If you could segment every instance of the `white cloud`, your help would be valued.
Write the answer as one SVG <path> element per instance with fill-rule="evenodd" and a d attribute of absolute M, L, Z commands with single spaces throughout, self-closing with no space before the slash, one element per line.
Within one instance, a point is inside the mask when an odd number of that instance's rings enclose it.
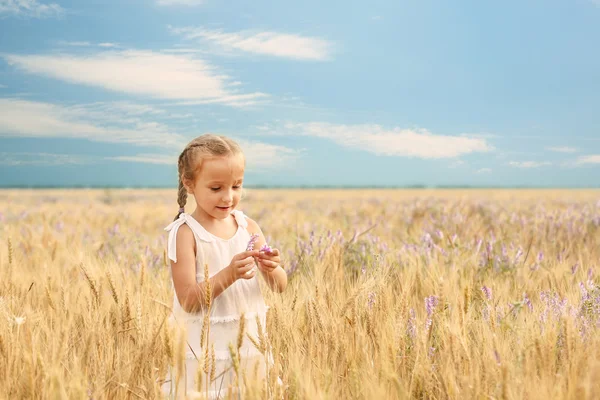
<path fill-rule="evenodd" d="M 186 100 L 197 100 L 234 106 L 253 104 L 253 99 L 268 96 L 263 93 L 240 93 L 234 89 L 236 84 L 230 85 L 231 78 L 218 72 L 215 68 L 203 61 L 190 56 L 166 54 L 149 51 L 109 51 L 87 56 L 61 54 L 39 55 L 20 55 L 12 54 L 3 56 L 7 62 L 28 73 L 51 77 L 73 83 L 103 88 L 108 90 L 136 95 L 146 95 L 156 98 Z"/>
<path fill-rule="evenodd" d="M 577 149 L 572 147 L 563 146 L 561 147 L 547 147 L 546 150 L 563 153 L 574 153 L 578 151 Z"/>
<path fill-rule="evenodd" d="M 463 160 L 458 159 L 454 161 L 447 167 L 452 169 L 457 168 L 463 166 L 466 164 Z"/>
<path fill-rule="evenodd" d="M 195 6 L 200 5 L 204 3 L 204 0 L 157 0 L 156 2 L 158 5 L 167 6 L 179 5 L 188 6 Z"/>
<path fill-rule="evenodd" d="M 0 165 L 11 166 L 27 165 L 34 166 L 51 166 L 71 164 L 72 165 L 79 165 L 87 163 L 87 160 L 81 156 L 66 154 L 56 154 L 40 152 L 41 153 L 25 152 L 15 152 L 17 153 L 0 152 Z"/>
<path fill-rule="evenodd" d="M 98 43 L 99 48 L 100 47 L 107 48 L 113 48 L 118 47 L 120 46 L 116 43 L 104 42 L 102 43 Z"/>
<path fill-rule="evenodd" d="M 143 114 L 140 110 L 128 114 L 122 111 L 118 112 L 119 106 L 104 108 L 93 105 L 67 107 L 48 103 L 28 101 L 19 99 L 0 99 L 0 136 L 77 138 L 100 142 L 108 142 L 129 143 L 134 145 L 179 148 L 185 146 L 185 139 L 180 135 L 171 132 L 167 126 L 153 121 L 143 120 L 138 117 Z"/>
<path fill-rule="evenodd" d="M 586 164 L 600 164 L 600 153 L 595 155 L 580 156 L 576 161 L 575 164 L 579 165 Z"/>
<path fill-rule="evenodd" d="M 293 149 L 283 146 L 266 143 L 235 138 L 242 148 L 246 159 L 246 165 L 249 170 L 254 170 L 258 169 L 291 167 L 304 151 L 304 149 Z"/>
<path fill-rule="evenodd" d="M 481 168 L 476 171 L 477 174 L 481 174 L 490 173 L 492 172 L 492 169 L 488 168 Z"/>
<path fill-rule="evenodd" d="M 386 129 L 378 125 L 338 125 L 319 122 L 295 124 L 291 123 L 285 124 L 284 129 L 288 133 L 324 138 L 346 147 L 368 151 L 379 155 L 413 157 L 428 159 L 451 158 L 475 152 L 486 152 L 494 149 L 484 139 L 459 136 L 435 135 L 424 129 L 417 130 L 396 128 Z"/>
<path fill-rule="evenodd" d="M 7 86 L 2 84 L 0 84 L 0 89 L 7 88 Z"/>
<path fill-rule="evenodd" d="M 213 30 L 208 30 L 200 28 L 184 27 L 186 28 L 171 28 L 172 33 L 182 35 L 187 39 L 199 39 L 229 51 L 240 51 L 250 53 L 302 60 L 326 60 L 330 58 L 333 43 L 320 38 L 302 36 L 298 35 L 265 31 L 261 32 L 242 31 L 229 33 Z"/>
<path fill-rule="evenodd" d="M 87 47 L 92 45 L 93 44 L 87 41 L 58 41 L 58 44 L 62 46 L 84 47 Z"/>
<path fill-rule="evenodd" d="M 242 148 L 246 159 L 246 170 L 264 170 L 266 169 L 291 167 L 295 161 L 299 158 L 303 151 L 262 142 L 251 141 L 235 138 Z M 156 154 L 147 153 L 143 154 L 138 154 L 131 156 L 124 156 L 106 157 L 106 159 L 120 161 L 142 163 L 173 165 L 177 163 L 178 154 Z"/>
<path fill-rule="evenodd" d="M 65 11 L 61 6 L 55 3 L 46 4 L 38 2 L 37 0 L 0 0 L 0 17 L 4 14 L 8 15 L 39 18 L 58 17 L 63 15 Z"/>
<path fill-rule="evenodd" d="M 176 155 L 171 156 L 163 154 L 138 154 L 134 156 L 125 156 L 105 157 L 105 159 L 110 160 L 130 162 L 145 163 L 158 164 L 173 165 L 177 165 L 178 156 Z"/>
<path fill-rule="evenodd" d="M 549 162 L 524 161 L 523 161 L 511 161 L 507 164 L 514 167 L 527 169 L 532 168 L 539 168 L 539 167 L 551 165 L 551 163 Z"/>

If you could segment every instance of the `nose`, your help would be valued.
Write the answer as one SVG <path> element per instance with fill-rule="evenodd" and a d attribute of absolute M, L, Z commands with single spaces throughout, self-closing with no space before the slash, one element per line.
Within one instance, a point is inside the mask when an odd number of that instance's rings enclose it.
<path fill-rule="evenodd" d="M 231 190 L 227 190 L 223 192 L 224 194 L 222 200 L 224 202 L 229 203 L 231 202 L 233 198 L 232 192 Z"/>

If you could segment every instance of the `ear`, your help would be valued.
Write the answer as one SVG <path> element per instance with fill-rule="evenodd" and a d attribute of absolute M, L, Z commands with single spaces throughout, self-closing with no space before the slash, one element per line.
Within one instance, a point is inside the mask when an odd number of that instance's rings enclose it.
<path fill-rule="evenodd" d="M 184 178 L 182 182 L 188 194 L 193 194 L 194 186 L 194 185 L 193 181 L 192 181 L 185 179 Z"/>

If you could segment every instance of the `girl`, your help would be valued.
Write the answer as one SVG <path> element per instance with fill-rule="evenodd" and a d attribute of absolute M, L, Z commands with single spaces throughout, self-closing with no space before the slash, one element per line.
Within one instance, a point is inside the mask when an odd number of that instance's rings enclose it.
<path fill-rule="evenodd" d="M 184 371 L 170 371 L 163 388 L 165 394 L 190 397 L 203 397 L 208 390 L 209 398 L 225 398 L 230 385 L 235 389 L 236 372 L 253 373 L 257 364 L 259 373 L 265 376 L 265 357 L 245 335 L 258 339 L 261 333 L 256 321 L 258 316 L 263 333 L 266 326 L 266 307 L 259 285 L 255 264 L 271 290 L 282 292 L 287 287 L 287 275 L 280 265 L 280 251 L 267 246 L 262 232 L 257 223 L 236 209 L 240 200 L 244 175 L 245 158 L 238 144 L 227 137 L 207 134 L 192 140 L 181 153 L 178 160 L 179 180 L 178 203 L 180 207 L 177 218 L 164 229 L 169 231 L 167 252 L 171 263 L 171 277 L 174 290 L 172 322 L 186 329 L 187 336 Z M 194 195 L 197 208 L 190 215 L 184 212 L 188 193 Z M 206 350 L 210 348 L 209 367 L 205 364 Z M 203 323 L 209 325 L 207 335 L 203 335 Z M 208 269 L 209 283 L 205 282 L 205 265 Z M 241 321 L 245 333 L 238 338 Z M 240 355 L 231 359 L 231 352 Z"/>

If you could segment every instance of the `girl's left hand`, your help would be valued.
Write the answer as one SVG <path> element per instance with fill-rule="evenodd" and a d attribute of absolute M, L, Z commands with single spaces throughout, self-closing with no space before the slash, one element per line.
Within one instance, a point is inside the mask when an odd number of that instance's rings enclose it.
<path fill-rule="evenodd" d="M 269 252 L 261 251 L 257 259 L 258 263 L 258 267 L 262 272 L 269 273 L 273 272 L 277 267 L 279 267 L 281 262 L 279 250 L 277 249 L 273 249 Z"/>

